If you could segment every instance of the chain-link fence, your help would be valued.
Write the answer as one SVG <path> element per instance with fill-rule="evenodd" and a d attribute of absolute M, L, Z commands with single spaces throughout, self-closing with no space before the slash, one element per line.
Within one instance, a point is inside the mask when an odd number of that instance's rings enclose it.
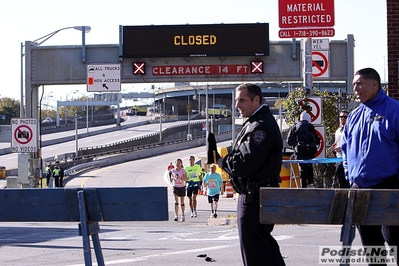
<path fill-rule="evenodd" d="M 330 188 L 338 186 L 336 185 L 338 184 L 334 184 L 334 179 L 336 168 L 336 163 L 323 163 L 321 164 L 313 164 L 314 182 L 314 186 L 318 188 Z"/>

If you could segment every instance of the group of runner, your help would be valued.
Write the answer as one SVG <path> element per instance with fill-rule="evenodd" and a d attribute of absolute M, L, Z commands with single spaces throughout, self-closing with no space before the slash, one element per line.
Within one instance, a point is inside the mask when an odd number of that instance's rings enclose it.
<path fill-rule="evenodd" d="M 173 186 L 173 192 L 175 200 L 175 214 L 174 221 L 179 221 L 179 204 L 181 208 L 181 214 L 180 221 L 185 222 L 185 205 L 184 200 L 187 195 L 189 200 L 190 214 L 191 218 L 197 217 L 197 195 L 203 191 L 207 195 L 211 210 L 211 218 L 217 218 L 217 211 L 219 198 L 222 190 L 223 181 L 221 175 L 216 172 L 217 164 L 211 164 L 209 172 L 205 173 L 201 166 L 195 163 L 195 156 L 190 156 L 189 161 L 189 165 L 183 168 L 183 163 L 181 159 L 176 160 L 175 165 L 171 162 L 167 169 L 169 172 L 170 181 Z"/>

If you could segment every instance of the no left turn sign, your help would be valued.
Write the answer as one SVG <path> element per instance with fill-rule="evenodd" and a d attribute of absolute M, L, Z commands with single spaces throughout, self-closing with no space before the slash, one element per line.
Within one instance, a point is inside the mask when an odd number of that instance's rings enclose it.
<path fill-rule="evenodd" d="M 318 78 L 329 78 L 329 59 L 328 61 L 329 55 L 329 51 L 313 51 L 312 54 L 312 71 L 313 77 Z"/>
<path fill-rule="evenodd" d="M 311 123 L 317 125 L 322 123 L 322 105 L 321 107 L 322 101 L 320 97 L 312 97 L 306 99 L 306 104 L 312 109 L 307 111 L 311 118 Z M 302 108 L 305 104 L 305 102 L 301 101 L 299 103 Z"/>
<path fill-rule="evenodd" d="M 315 126 L 315 128 L 316 132 L 320 139 L 320 144 L 315 156 L 315 158 L 324 158 L 326 157 L 326 153 L 325 151 L 326 147 L 325 134 L 325 127 L 323 126 Z"/>

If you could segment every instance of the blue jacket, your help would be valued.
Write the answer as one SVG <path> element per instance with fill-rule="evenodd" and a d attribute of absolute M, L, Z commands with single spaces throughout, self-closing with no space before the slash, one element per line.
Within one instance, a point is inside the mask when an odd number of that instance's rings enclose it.
<path fill-rule="evenodd" d="M 342 147 L 343 163 L 346 175 L 351 183 L 355 183 L 360 187 L 369 187 L 377 184 L 388 177 L 399 174 L 399 101 L 387 96 L 381 88 L 374 99 L 361 105 L 349 114 L 348 120 L 345 126 Z"/>

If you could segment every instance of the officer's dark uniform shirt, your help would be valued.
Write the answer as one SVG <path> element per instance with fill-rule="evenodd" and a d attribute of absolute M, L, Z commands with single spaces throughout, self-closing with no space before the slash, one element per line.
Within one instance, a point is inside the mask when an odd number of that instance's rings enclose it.
<path fill-rule="evenodd" d="M 270 111 L 269 107 L 264 105 L 245 122 L 242 129 L 236 139 L 231 152 L 224 159 L 223 164 L 223 168 L 234 177 L 239 177 L 244 180 L 249 179 L 256 181 L 278 182 L 281 168 L 282 158 L 282 151 L 283 145 L 280 131 L 276 121 Z"/>

